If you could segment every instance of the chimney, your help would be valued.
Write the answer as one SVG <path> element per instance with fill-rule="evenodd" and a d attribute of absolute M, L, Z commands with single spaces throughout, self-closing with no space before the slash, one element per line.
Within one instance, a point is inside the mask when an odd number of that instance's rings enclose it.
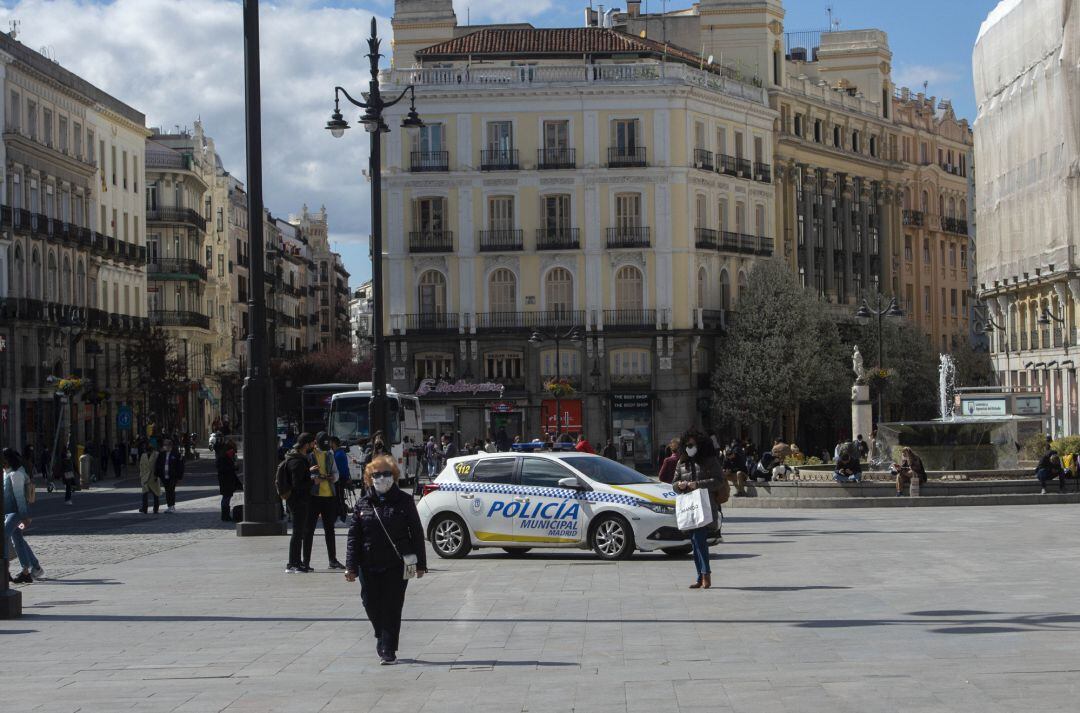
<path fill-rule="evenodd" d="M 598 15 L 597 11 L 591 8 L 586 8 L 585 13 L 585 23 L 586 27 L 596 27 L 598 24 Z"/>
<path fill-rule="evenodd" d="M 627 0 L 627 13 L 629 17 L 634 18 L 638 17 L 640 14 L 641 0 Z"/>

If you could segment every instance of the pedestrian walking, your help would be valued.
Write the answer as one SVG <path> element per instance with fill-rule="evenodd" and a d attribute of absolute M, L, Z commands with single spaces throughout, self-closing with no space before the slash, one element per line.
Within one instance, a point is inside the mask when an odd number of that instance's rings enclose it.
<path fill-rule="evenodd" d="M 459 455 L 458 447 L 450 434 L 444 433 L 442 437 L 441 462 L 444 467 L 448 460 Z"/>
<path fill-rule="evenodd" d="M 74 469 L 73 461 L 71 451 L 66 447 L 61 447 L 60 452 L 55 456 L 53 464 L 53 479 L 63 482 L 65 489 L 65 493 L 64 502 L 65 506 L 72 506 L 72 496 L 77 487 L 77 475 Z"/>
<path fill-rule="evenodd" d="M 712 511 L 712 522 L 719 522 L 719 513 L 715 495 L 726 487 L 721 465 L 712 446 L 711 440 L 693 431 L 689 431 L 682 437 L 678 450 L 679 460 L 675 470 L 673 488 L 676 493 L 685 493 L 704 488 L 710 491 L 709 501 Z M 694 584 L 690 585 L 690 589 L 711 588 L 711 568 L 709 558 L 709 525 L 704 525 L 688 532 L 698 577 Z"/>
<path fill-rule="evenodd" d="M 428 439 L 424 447 L 424 456 L 427 469 L 427 473 L 429 480 L 433 480 L 437 473 L 439 468 L 440 456 L 440 450 L 435 440 L 435 436 L 431 435 Z"/>
<path fill-rule="evenodd" d="M 31 523 L 30 502 L 34 496 L 31 490 L 34 486 L 24 467 L 20 456 L 14 449 L 6 448 L 0 454 L 3 471 L 4 529 L 3 556 L 8 557 L 9 541 L 22 567 L 21 573 L 10 581 L 17 583 L 30 583 L 36 579 L 44 579 L 45 573 L 22 533 Z"/>
<path fill-rule="evenodd" d="M 181 454 L 174 446 L 174 441 L 170 439 L 165 439 L 155 465 L 155 472 L 164 489 L 166 498 L 166 513 L 175 513 L 176 489 L 184 474 L 185 463 Z"/>
<path fill-rule="evenodd" d="M 283 461 L 280 465 L 277 480 L 279 484 L 279 494 L 285 494 L 286 503 L 292 518 L 292 533 L 289 544 L 289 556 L 285 573 L 311 572 L 302 562 L 302 550 L 309 519 L 309 509 L 312 487 L 319 468 L 311 464 L 309 455 L 314 447 L 315 436 L 308 432 L 304 432 L 299 435 L 294 446 L 287 452 Z M 280 485 L 284 483 L 284 491 Z"/>
<path fill-rule="evenodd" d="M 353 522 L 348 534 L 345 579 L 350 582 L 360 579 L 362 602 L 376 638 L 376 651 L 383 665 L 395 664 L 398 646 L 403 605 L 409 577 L 421 578 L 426 572 L 426 550 L 420 521 L 413 497 L 396 486 L 401 473 L 394 460 L 387 456 L 378 456 L 368 465 L 363 476 L 365 491 L 355 507 Z"/>
<path fill-rule="evenodd" d="M 243 488 L 237 472 L 235 443 L 227 441 L 222 434 L 222 456 L 215 459 L 219 487 L 221 515 L 221 520 L 227 522 L 233 521 L 231 510 L 231 500 L 236 491 Z"/>
<path fill-rule="evenodd" d="M 118 441 L 113 449 L 111 453 L 111 461 L 114 478 L 118 479 L 122 476 L 125 464 L 127 449 L 122 441 Z"/>
<path fill-rule="evenodd" d="M 612 438 L 608 438 L 602 452 L 602 456 L 611 460 L 618 460 L 617 451 Z"/>
<path fill-rule="evenodd" d="M 345 493 L 352 486 L 348 454 L 347 450 L 342 446 L 339 438 L 333 435 L 329 439 L 330 447 L 333 453 L 339 481 L 336 484 L 336 492 L 338 508 L 338 518 L 342 523 L 346 523 L 347 509 L 345 498 Z"/>
<path fill-rule="evenodd" d="M 595 450 L 586 438 L 584 434 L 580 434 L 574 448 L 575 451 L 591 454 L 595 454 Z"/>
<path fill-rule="evenodd" d="M 675 473 L 680 457 L 679 448 L 680 442 L 680 438 L 672 438 L 667 447 L 670 453 L 662 460 L 658 474 L 658 479 L 662 482 L 670 484 L 674 481 Z"/>
<path fill-rule="evenodd" d="M 144 514 L 148 513 L 149 495 L 153 495 L 153 514 L 159 514 L 160 498 L 162 490 L 161 482 L 158 478 L 156 464 L 160 454 L 152 442 L 146 442 L 138 463 L 142 498 L 139 511 Z"/>
<path fill-rule="evenodd" d="M 302 551 L 302 563 L 305 568 L 310 569 L 311 557 L 315 527 L 321 516 L 330 569 L 346 569 L 336 558 L 336 547 L 335 524 L 338 512 L 338 501 L 335 488 L 339 478 L 333 453 L 330 448 L 329 439 L 325 432 L 318 432 L 315 441 L 315 446 L 309 456 L 311 464 L 317 467 L 317 471 L 312 471 L 314 475 L 308 514 L 308 521 Z"/>

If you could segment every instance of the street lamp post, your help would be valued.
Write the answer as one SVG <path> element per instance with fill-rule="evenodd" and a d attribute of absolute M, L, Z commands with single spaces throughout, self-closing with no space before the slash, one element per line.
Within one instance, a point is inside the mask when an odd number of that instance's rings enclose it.
<path fill-rule="evenodd" d="M 988 309 L 983 320 L 976 320 L 976 330 L 986 335 L 990 335 L 996 330 L 1001 333 L 1006 357 L 1006 386 L 1011 389 L 1010 350 L 1007 329 L 1007 320 L 1005 324 L 998 324 L 993 318 Z"/>
<path fill-rule="evenodd" d="M 578 326 L 570 327 L 566 332 L 556 332 L 548 333 L 535 329 L 528 342 L 535 347 L 539 347 L 547 338 L 555 342 L 555 382 L 561 381 L 561 343 L 565 340 L 580 344 L 581 338 Z M 562 426 L 561 395 L 556 390 L 555 395 L 556 425 L 555 441 L 561 436 Z"/>
<path fill-rule="evenodd" d="M 246 148 L 248 231 L 250 263 L 249 268 L 251 289 L 249 295 L 248 370 L 242 391 L 243 413 L 243 444 L 244 492 L 243 520 L 237 523 L 237 536 L 283 535 L 286 530 L 285 522 L 279 518 L 280 504 L 272 486 L 276 449 L 275 413 L 266 338 L 266 317 L 264 233 L 262 182 L 261 129 L 261 97 L 259 39 L 259 0 L 244 0 Z"/>
<path fill-rule="evenodd" d="M 385 343 L 383 323 L 382 232 L 381 199 L 381 134 L 390 132 L 384 120 L 384 111 L 402 101 L 407 93 L 410 97 L 410 110 L 400 126 L 410 132 L 422 129 L 423 123 L 415 110 L 415 91 L 412 85 L 407 86 L 395 99 L 387 100 L 381 92 L 379 77 L 380 40 L 377 35 L 376 19 L 371 19 L 371 34 L 368 39 L 370 75 L 365 101 L 357 101 L 343 87 L 335 86 L 334 110 L 325 127 L 334 138 L 340 138 L 349 127 L 339 110 L 341 96 L 355 106 L 365 110 L 360 120 L 370 137 L 369 174 L 371 185 L 371 243 L 373 312 L 372 317 L 372 395 L 369 405 L 370 433 L 386 432 L 387 412 L 385 361 Z"/>
<path fill-rule="evenodd" d="M 1069 335 L 1067 331 L 1064 327 L 1067 321 L 1065 317 L 1059 317 L 1052 312 L 1049 307 L 1044 306 L 1041 314 L 1036 323 L 1041 326 L 1048 327 L 1053 323 L 1062 326 L 1063 340 L 1063 346 L 1066 354 L 1068 354 L 1069 344 Z"/>
<path fill-rule="evenodd" d="M 886 305 L 882 294 L 878 293 L 875 298 L 873 306 L 866 298 L 856 312 L 856 317 L 863 318 L 877 318 L 877 368 L 879 372 L 884 368 L 883 348 L 883 317 L 903 317 L 904 314 L 894 296 Z M 879 385 L 877 396 L 878 416 L 877 423 L 884 418 L 882 402 L 882 390 Z"/>

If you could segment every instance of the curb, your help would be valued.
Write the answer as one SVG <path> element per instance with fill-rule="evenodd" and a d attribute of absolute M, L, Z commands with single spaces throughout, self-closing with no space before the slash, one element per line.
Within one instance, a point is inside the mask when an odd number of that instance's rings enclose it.
<path fill-rule="evenodd" d="M 1080 493 L 1067 493 L 991 495 L 896 497 L 794 498 L 767 497 L 763 498 L 733 498 L 726 503 L 733 509 L 816 509 L 915 507 L 993 506 L 1016 505 L 1080 504 Z"/>

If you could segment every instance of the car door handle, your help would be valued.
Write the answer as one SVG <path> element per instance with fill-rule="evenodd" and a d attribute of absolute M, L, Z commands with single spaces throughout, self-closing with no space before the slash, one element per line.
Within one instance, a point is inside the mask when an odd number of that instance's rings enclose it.
<path fill-rule="evenodd" d="M 459 496 L 463 499 L 473 499 L 474 495 L 470 493 L 464 493 Z"/>
<path fill-rule="evenodd" d="M 512 498 L 514 502 L 523 503 L 528 503 L 529 499 L 526 497 L 525 497 L 520 496 Z"/>

